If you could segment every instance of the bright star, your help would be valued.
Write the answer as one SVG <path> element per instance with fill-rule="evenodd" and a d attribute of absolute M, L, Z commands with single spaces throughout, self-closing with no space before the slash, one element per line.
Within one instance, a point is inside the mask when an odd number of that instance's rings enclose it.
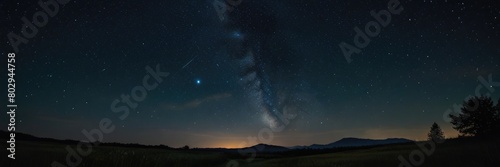
<path fill-rule="evenodd" d="M 241 35 L 239 32 L 234 32 L 234 34 L 233 35 L 238 38 L 242 36 Z"/>
<path fill-rule="evenodd" d="M 201 80 L 197 79 L 199 80 L 196 80 L 196 84 L 198 85 L 201 84 Z"/>
<path fill-rule="evenodd" d="M 239 39 L 243 39 L 244 37 L 244 36 L 241 32 L 237 31 L 235 31 L 231 34 L 232 36 L 232 38 Z"/>

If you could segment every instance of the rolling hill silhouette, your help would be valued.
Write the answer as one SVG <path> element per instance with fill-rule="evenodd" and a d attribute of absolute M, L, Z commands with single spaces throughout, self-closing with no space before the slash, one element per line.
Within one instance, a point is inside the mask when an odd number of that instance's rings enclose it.
<path fill-rule="evenodd" d="M 313 144 L 309 146 L 302 146 L 286 147 L 274 145 L 264 144 L 259 144 L 249 147 L 242 148 L 236 149 L 214 148 L 194 148 L 201 150 L 217 150 L 225 152 L 233 152 L 239 150 L 251 149 L 257 152 L 284 152 L 292 150 L 303 149 L 327 149 L 340 148 L 359 147 L 372 146 L 394 144 L 409 143 L 414 141 L 402 138 L 375 139 L 369 139 L 355 138 L 349 137 L 351 138 L 344 138 L 340 140 L 327 144 Z M 48 138 L 42 138 L 27 134 L 18 132 L 16 132 L 16 140 L 21 141 L 49 142 L 67 144 L 75 145 L 80 141 L 72 140 L 63 140 Z M 135 143 L 102 143 L 101 145 L 115 146 L 136 147 L 159 147 L 172 149 L 173 148 L 163 145 L 158 145 L 154 146 L 148 145 L 143 145 Z M 0 130 L 0 138 L 6 137 L 11 133 L 6 131 Z"/>
<path fill-rule="evenodd" d="M 344 138 L 335 142 L 327 144 L 321 145 L 323 144 L 313 144 L 309 146 L 301 146 L 289 147 L 292 149 L 329 149 L 334 148 L 353 147 L 374 146 L 379 145 L 395 144 L 404 143 L 414 142 L 414 141 L 402 138 L 398 138 L 378 139 L 369 139 L 355 138 L 349 137 L 351 138 Z"/>

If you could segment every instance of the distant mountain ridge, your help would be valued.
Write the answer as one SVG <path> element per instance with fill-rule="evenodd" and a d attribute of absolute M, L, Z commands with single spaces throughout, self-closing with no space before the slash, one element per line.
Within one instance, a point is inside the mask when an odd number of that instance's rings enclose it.
<path fill-rule="evenodd" d="M 372 146 L 392 144 L 397 144 L 415 142 L 415 141 L 410 140 L 402 138 L 375 139 L 367 139 L 348 137 L 350 138 L 344 138 L 335 142 L 327 144 L 313 144 L 309 146 L 302 146 L 286 147 L 273 145 L 263 144 L 259 144 L 249 147 L 237 149 L 215 148 L 196 148 L 194 149 L 207 150 L 216 150 L 233 152 L 239 150 L 251 149 L 257 152 L 283 152 L 291 150 L 300 149 L 327 149 L 338 148 L 355 147 Z M 80 141 L 72 140 L 61 140 L 49 138 L 42 138 L 27 134 L 23 133 L 16 132 L 16 140 L 26 141 L 52 142 L 69 144 L 73 145 L 78 143 Z M 171 149 L 172 148 L 164 145 L 158 145 L 154 146 L 150 145 L 143 145 L 135 143 L 102 143 L 101 145 L 117 146 L 134 147 L 158 147 Z M 9 136 L 9 132 L 0 130 L 0 139 L 2 139 Z"/>
<path fill-rule="evenodd" d="M 323 144 L 315 144 L 308 146 L 298 146 L 290 147 L 290 149 L 328 149 L 335 148 L 352 147 L 373 146 L 379 145 L 396 144 L 414 142 L 414 141 L 402 138 L 398 138 L 378 139 L 369 139 L 355 138 L 352 137 L 348 138 L 344 138 L 335 142 L 327 144 L 321 145 Z"/>
<path fill-rule="evenodd" d="M 290 150 L 290 149 L 285 147 L 273 145 L 263 144 L 259 144 L 251 147 L 248 148 L 251 148 L 257 151 L 258 152 L 282 152 Z"/>

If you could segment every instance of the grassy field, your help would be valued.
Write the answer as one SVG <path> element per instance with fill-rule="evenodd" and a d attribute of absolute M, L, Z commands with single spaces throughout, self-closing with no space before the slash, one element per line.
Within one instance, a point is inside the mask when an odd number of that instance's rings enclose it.
<path fill-rule="evenodd" d="M 408 160 L 409 154 L 414 150 L 420 150 L 416 144 L 407 144 L 401 145 L 385 146 L 367 149 L 334 153 L 296 157 L 291 157 L 256 161 L 252 163 L 241 163 L 246 167 L 262 166 L 271 167 L 283 167 L 287 166 L 292 167 L 320 166 L 343 167 L 383 166 L 385 167 L 392 166 L 397 167 L 401 163 L 398 159 L 399 154 Z M 435 166 L 472 167 L 477 167 L 481 166 L 488 167 L 496 167 L 500 166 L 500 152 L 499 141 L 484 141 L 472 140 L 470 141 L 448 141 L 442 144 L 437 145 L 434 153 L 429 156 L 425 156 L 422 166 L 437 167 Z M 419 161 L 418 157 L 416 160 Z"/>
<path fill-rule="evenodd" d="M 222 153 L 214 151 L 176 150 L 153 148 L 118 147 L 104 146 L 95 147 L 90 155 L 82 158 L 81 167 L 173 167 L 196 166 L 227 166 L 227 162 L 231 160 L 237 161 L 240 167 L 255 167 L 259 166 L 274 167 L 296 167 L 317 166 L 350 167 L 375 166 L 393 166 L 397 167 L 400 163 L 398 156 L 403 156 L 407 161 L 410 153 L 415 150 L 420 150 L 418 146 L 414 143 L 409 144 L 393 145 L 351 150 L 332 153 L 327 153 L 308 155 L 292 155 L 279 153 L 269 154 L 258 154 L 256 158 L 250 162 L 246 162 L 246 157 L 235 154 Z M 487 140 L 468 139 L 464 140 L 449 140 L 442 144 L 436 145 L 435 152 L 428 156 L 425 155 L 422 166 L 443 166 L 466 167 L 473 166 L 478 167 L 482 166 L 495 167 L 500 166 L 500 145 L 498 140 Z M 14 167 L 49 166 L 55 160 L 65 164 L 67 151 L 65 149 L 65 144 L 46 142 L 29 142 L 17 141 L 16 161 L 2 161 L 2 167 Z M 417 157 L 416 161 L 421 161 Z"/>

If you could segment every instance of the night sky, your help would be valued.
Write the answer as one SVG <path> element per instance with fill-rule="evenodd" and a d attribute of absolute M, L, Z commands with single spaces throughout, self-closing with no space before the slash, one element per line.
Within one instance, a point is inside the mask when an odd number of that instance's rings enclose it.
<path fill-rule="evenodd" d="M 274 133 L 274 138 L 270 144 L 287 146 L 331 143 L 344 137 L 379 138 L 399 137 L 417 140 L 424 140 L 431 125 L 435 121 L 442 127 L 447 138 L 458 135 L 443 118 L 443 113 L 454 104 L 460 104 L 468 95 L 474 95 L 480 76 L 487 78 L 491 74 L 494 81 L 500 81 L 500 4 L 493 0 L 466 1 L 442 0 L 401 0 L 403 11 L 399 14 L 392 14 L 391 22 L 381 30 L 359 54 L 352 54 L 352 62 L 348 63 L 339 46 L 342 41 L 354 46 L 355 26 L 363 30 L 367 23 L 374 20 L 369 11 L 387 10 L 387 1 L 372 0 L 352 1 L 287 1 L 243 0 L 221 21 L 211 0 L 195 1 L 103 1 L 92 0 L 88 1 L 72 1 L 60 7 L 59 12 L 26 44 L 20 44 L 16 57 L 17 105 L 17 131 L 44 137 L 83 140 L 82 131 L 97 128 L 101 119 L 110 118 L 117 129 L 104 136 L 104 141 L 149 144 L 162 144 L 174 147 L 188 145 L 192 147 L 241 147 L 249 136 L 257 137 L 261 129 L 278 126 L 280 113 L 291 119 L 283 131 Z M 0 3 L 0 48 L 3 68 L 6 63 L 7 53 L 14 52 L 7 37 L 8 32 L 20 33 L 23 15 L 32 20 L 33 13 L 42 10 L 34 0 L 24 1 L 5 0 Z M 121 96 L 130 94 L 134 87 L 142 85 L 144 76 L 148 75 L 147 65 L 154 70 L 158 64 L 161 71 L 170 73 L 155 89 L 148 91 L 146 96 L 124 120 L 119 119 L 121 113 L 112 112 L 110 106 L 115 99 L 122 100 Z M 490 93 L 497 102 L 500 88 Z M 3 115 L 0 123 L 5 126 L 8 120 Z"/>

